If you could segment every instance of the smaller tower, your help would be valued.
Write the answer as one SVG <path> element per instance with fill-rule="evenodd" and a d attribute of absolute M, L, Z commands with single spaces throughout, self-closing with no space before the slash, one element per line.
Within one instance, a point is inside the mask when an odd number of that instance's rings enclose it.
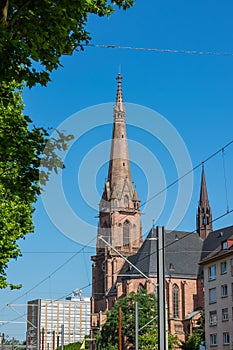
<path fill-rule="evenodd" d="M 213 229 L 212 228 L 212 215 L 208 197 L 206 182 L 204 168 L 204 164 L 202 164 L 202 172 L 201 183 L 200 198 L 198 206 L 197 217 L 197 221 L 196 219 L 197 224 L 196 228 L 198 233 L 200 237 L 204 240 Z"/>

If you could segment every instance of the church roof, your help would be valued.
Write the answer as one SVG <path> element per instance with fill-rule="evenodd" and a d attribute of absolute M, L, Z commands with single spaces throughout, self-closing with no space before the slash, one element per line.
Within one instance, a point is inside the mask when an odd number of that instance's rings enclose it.
<path fill-rule="evenodd" d="M 167 231 L 165 233 L 165 272 L 166 276 L 185 278 L 196 278 L 199 273 L 199 263 L 201 255 L 203 241 L 198 234 L 188 232 L 174 231 Z M 148 277 L 157 277 L 157 251 L 156 230 L 152 229 L 145 240 L 138 252 L 134 257 L 134 265 Z M 141 277 L 138 272 L 133 267 L 126 273 L 132 278 Z"/>

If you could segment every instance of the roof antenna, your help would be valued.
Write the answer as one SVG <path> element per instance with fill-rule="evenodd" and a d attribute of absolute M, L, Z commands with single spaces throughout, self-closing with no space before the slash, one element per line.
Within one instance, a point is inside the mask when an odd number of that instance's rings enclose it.
<path fill-rule="evenodd" d="M 119 64 L 118 69 L 118 74 L 121 74 L 121 64 Z"/>

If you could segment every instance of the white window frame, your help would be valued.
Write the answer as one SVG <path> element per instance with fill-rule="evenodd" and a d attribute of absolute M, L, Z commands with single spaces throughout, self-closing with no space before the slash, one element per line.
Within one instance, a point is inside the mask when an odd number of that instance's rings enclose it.
<path fill-rule="evenodd" d="M 210 325 L 216 325 L 217 323 L 217 311 L 215 310 L 213 310 L 209 312 L 209 321 Z"/>
<path fill-rule="evenodd" d="M 217 341 L 217 333 L 213 333 L 215 334 L 210 334 L 210 346 L 214 346 L 218 344 Z"/>
<path fill-rule="evenodd" d="M 226 274 L 227 272 L 227 261 L 223 261 L 222 263 L 221 261 L 221 274 Z"/>
<path fill-rule="evenodd" d="M 217 291 L 216 287 L 209 289 L 209 303 L 216 303 L 217 299 Z"/>
<path fill-rule="evenodd" d="M 223 335 L 223 345 L 227 345 L 230 344 L 230 336 L 229 332 L 224 332 Z"/>
<path fill-rule="evenodd" d="M 229 313 L 228 308 L 223 308 L 222 311 L 222 321 L 228 321 L 229 319 Z"/>
<path fill-rule="evenodd" d="M 216 265 L 212 265 L 208 267 L 208 279 L 209 281 L 217 279 L 216 278 Z"/>
<path fill-rule="evenodd" d="M 222 285 L 221 286 L 221 297 L 223 298 L 228 297 L 228 285 L 226 284 Z"/>

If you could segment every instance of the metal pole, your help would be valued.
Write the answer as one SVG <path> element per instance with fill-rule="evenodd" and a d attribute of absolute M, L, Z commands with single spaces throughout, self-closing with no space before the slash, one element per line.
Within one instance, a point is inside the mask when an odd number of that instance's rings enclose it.
<path fill-rule="evenodd" d="M 166 330 L 166 313 L 165 290 L 165 265 L 164 242 L 164 227 L 159 226 L 156 228 L 157 234 L 157 270 L 158 292 L 158 332 L 159 350 L 167 350 L 167 344 L 166 337 L 167 339 Z"/>
<path fill-rule="evenodd" d="M 138 313 L 138 302 L 135 302 L 135 350 L 138 350 L 138 336 L 139 328 Z"/>
<path fill-rule="evenodd" d="M 61 325 L 61 350 L 64 350 L 64 325 Z"/>
<path fill-rule="evenodd" d="M 41 339 L 42 343 L 42 350 L 45 350 L 44 345 L 44 338 L 45 332 L 43 327 L 42 330 L 42 334 L 41 332 L 42 336 L 42 341 Z"/>
<path fill-rule="evenodd" d="M 28 350 L 28 347 L 29 343 L 28 345 L 29 338 L 28 340 L 29 336 L 29 332 L 27 330 L 26 333 L 26 350 Z"/>
<path fill-rule="evenodd" d="M 122 350 L 122 311 L 121 307 L 119 307 L 118 312 L 118 350 Z"/>

